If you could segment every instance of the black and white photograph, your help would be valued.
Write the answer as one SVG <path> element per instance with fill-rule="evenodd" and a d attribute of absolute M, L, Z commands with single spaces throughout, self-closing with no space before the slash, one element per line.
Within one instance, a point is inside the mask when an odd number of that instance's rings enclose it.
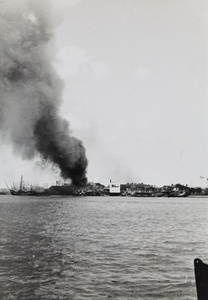
<path fill-rule="evenodd" d="M 208 2 L 204 0 L 41 0 L 0 0 L 0 300 L 7 300 L 188 300 L 208 300 Z"/>

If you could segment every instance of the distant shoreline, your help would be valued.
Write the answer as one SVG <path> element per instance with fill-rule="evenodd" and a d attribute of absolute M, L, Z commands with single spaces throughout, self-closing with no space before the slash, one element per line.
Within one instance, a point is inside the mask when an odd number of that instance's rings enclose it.
<path fill-rule="evenodd" d="M 208 198 L 208 195 L 189 195 L 188 198 Z"/>

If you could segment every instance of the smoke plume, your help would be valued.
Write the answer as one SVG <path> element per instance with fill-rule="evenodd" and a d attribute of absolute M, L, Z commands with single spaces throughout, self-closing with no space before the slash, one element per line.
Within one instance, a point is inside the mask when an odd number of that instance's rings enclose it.
<path fill-rule="evenodd" d="M 3 137 L 11 141 L 16 151 L 25 159 L 30 159 L 39 153 L 43 159 L 51 162 L 59 167 L 61 174 L 63 178 L 71 178 L 73 184 L 78 185 L 83 185 L 86 181 L 86 173 L 87 161 L 84 148 L 81 141 L 71 136 L 68 122 L 59 116 L 59 109 L 62 99 L 63 84 L 58 75 L 53 64 L 55 56 L 54 54 L 53 33 L 57 21 L 53 16 L 49 2 L 44 0 L 23 0 L 19 1 L 15 0 L 9 0 L 0 2 L 0 127 Z"/>

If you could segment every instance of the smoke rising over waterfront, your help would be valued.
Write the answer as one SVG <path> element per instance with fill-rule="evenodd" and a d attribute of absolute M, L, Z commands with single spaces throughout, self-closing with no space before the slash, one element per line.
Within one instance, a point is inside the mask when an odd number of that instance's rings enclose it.
<path fill-rule="evenodd" d="M 2 136 L 5 140 L 12 142 L 14 149 L 25 159 L 30 159 L 39 153 L 43 159 L 49 161 L 59 167 L 62 177 L 71 179 L 74 184 L 80 185 L 86 182 L 86 173 L 87 161 L 84 148 L 81 141 L 72 136 L 70 131 L 68 122 L 59 116 L 59 108 L 62 101 L 62 97 L 63 83 L 57 74 L 53 65 L 54 57 L 53 31 L 57 23 L 57 19 L 53 17 L 52 9 L 47 1 L 15 1 L 11 0 L 0 4 L 1 17 L 0 22 L 0 62 L 1 66 L 0 73 L 0 125 Z"/>

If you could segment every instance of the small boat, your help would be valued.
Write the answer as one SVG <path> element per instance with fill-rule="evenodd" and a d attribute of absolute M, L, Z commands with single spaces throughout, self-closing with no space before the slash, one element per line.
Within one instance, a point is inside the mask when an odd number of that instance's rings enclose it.
<path fill-rule="evenodd" d="M 187 197 L 189 194 L 188 195 L 187 191 L 181 191 L 178 193 L 178 197 Z"/>
<path fill-rule="evenodd" d="M 166 191 L 166 195 L 169 199 L 169 197 L 188 197 L 189 195 L 190 194 L 186 191 L 185 190 L 181 191 L 173 191 L 175 190 L 167 192 Z"/>

